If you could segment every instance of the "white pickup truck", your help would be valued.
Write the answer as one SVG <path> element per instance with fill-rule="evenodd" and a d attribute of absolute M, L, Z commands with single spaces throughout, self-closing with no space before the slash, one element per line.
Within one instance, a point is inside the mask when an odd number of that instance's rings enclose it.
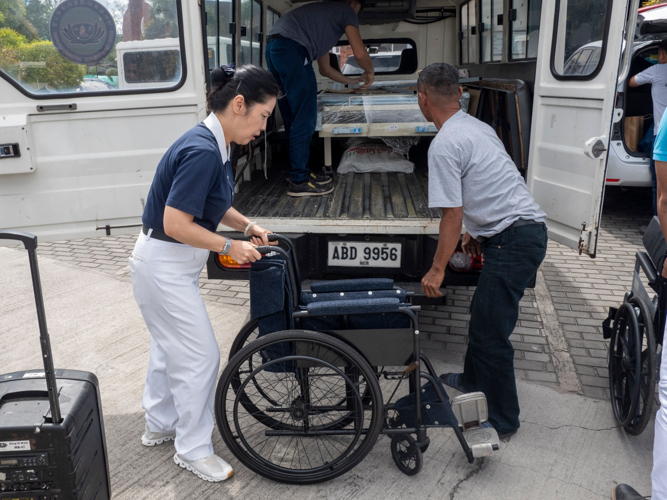
<path fill-rule="evenodd" d="M 42 34 L 41 49 L 10 52 L 16 59 L 0 59 L 0 228 L 26 230 L 44 239 L 84 238 L 107 233 L 136 232 L 159 157 L 177 137 L 205 117 L 205 99 L 211 67 L 228 62 L 262 64 L 266 37 L 274 22 L 294 4 L 281 0 L 186 1 L 122 0 L 111 2 L 98 3 L 110 14 L 106 18 L 97 9 L 76 25 L 82 39 L 66 51 L 57 30 Z M 396 88 L 410 96 L 418 70 L 434 62 L 447 62 L 467 71 L 466 87 L 471 96 L 469 111 L 495 128 L 540 205 L 548 215 L 549 237 L 580 251 L 595 256 L 611 127 L 622 118 L 622 110 L 614 110 L 616 83 L 627 74 L 639 0 L 406 0 L 368 1 L 360 16 L 361 33 L 371 53 L 400 49 L 400 64 L 376 73 L 377 86 L 394 81 L 387 95 L 396 95 Z M 238 179 L 235 207 L 265 227 L 296 238 L 303 275 L 387 275 L 418 278 L 428 269 L 436 246 L 438 214 L 428 209 L 426 154 L 433 133 L 430 127 L 403 128 L 377 118 L 384 131 L 376 134 L 389 141 L 405 134 L 418 139 L 409 152 L 416 169 L 410 174 L 345 174 L 336 177 L 337 188 L 327 199 L 293 199 L 285 196 L 285 149 L 278 116 L 265 136 L 233 153 Z M 56 81 L 46 83 L 31 63 L 39 61 L 85 74 L 118 71 L 119 87 L 102 91 L 74 92 L 74 85 Z M 345 140 L 356 132 L 327 134 L 324 126 L 313 142 L 312 168 L 329 163 L 335 168 Z M 594 41 L 601 43 L 599 60 L 582 74 L 571 75 L 563 69 L 569 57 L 579 48 Z M 343 244 L 362 253 L 379 248 L 375 265 L 342 265 L 331 258 L 330 250 Z M 95 14 L 115 22 L 114 51 L 92 63 L 106 32 L 86 27 Z M 331 52 L 332 62 L 342 67 L 349 53 L 344 41 Z M 58 15 L 79 15 L 65 2 L 53 2 Z M 236 272 L 211 259 L 210 268 L 223 277 Z M 332 82 L 320 77 L 321 91 L 332 87 Z M 450 283 L 467 281 L 449 272 Z M 381 112 L 392 114 L 391 98 Z"/>

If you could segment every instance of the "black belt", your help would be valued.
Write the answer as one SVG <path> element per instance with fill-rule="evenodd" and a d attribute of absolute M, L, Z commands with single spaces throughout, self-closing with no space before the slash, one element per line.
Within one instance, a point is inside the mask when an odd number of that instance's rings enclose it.
<path fill-rule="evenodd" d="M 288 38 L 282 35 L 278 34 L 272 34 L 274 35 L 269 35 L 267 38 L 267 44 L 275 40 L 288 40 Z"/>
<path fill-rule="evenodd" d="M 150 235 L 150 238 L 154 238 L 158 240 L 174 243 L 184 244 L 183 243 L 171 237 L 160 231 L 153 229 Z M 142 225 L 142 232 L 147 236 L 150 229 L 146 225 Z"/>
<path fill-rule="evenodd" d="M 535 221 L 535 220 L 518 219 L 505 229 L 516 228 L 529 225 L 540 224 L 544 225 L 544 223 Z M 481 243 L 483 243 L 495 235 L 489 236 L 491 237 L 485 237 L 479 236 L 475 239 Z"/>

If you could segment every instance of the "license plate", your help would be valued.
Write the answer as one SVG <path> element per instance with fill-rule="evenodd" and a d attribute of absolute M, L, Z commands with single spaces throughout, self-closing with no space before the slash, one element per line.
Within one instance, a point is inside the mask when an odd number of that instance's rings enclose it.
<path fill-rule="evenodd" d="M 399 268 L 401 265 L 401 243 L 347 242 L 328 242 L 328 266 L 353 267 L 372 267 Z"/>

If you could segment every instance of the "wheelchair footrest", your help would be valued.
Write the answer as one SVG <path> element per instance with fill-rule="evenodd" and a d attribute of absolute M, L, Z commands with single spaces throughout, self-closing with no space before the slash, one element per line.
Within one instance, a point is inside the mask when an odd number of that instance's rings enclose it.
<path fill-rule="evenodd" d="M 500 441 L 496 430 L 492 428 L 481 428 L 477 428 L 468 430 L 463 432 L 464 437 L 475 458 L 483 457 L 492 455 L 494 450 L 498 449 Z"/>

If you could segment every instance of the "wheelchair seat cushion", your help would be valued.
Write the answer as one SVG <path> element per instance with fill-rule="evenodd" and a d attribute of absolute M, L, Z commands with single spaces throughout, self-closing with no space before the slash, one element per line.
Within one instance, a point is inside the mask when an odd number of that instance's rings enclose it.
<path fill-rule="evenodd" d="M 313 302 L 307 305 L 307 310 L 309 314 L 315 316 L 325 315 L 364 314 L 394 312 L 398 311 L 400 304 L 399 298 L 379 298 L 377 299 L 349 300 L 345 300 L 322 302 Z"/>
<path fill-rule="evenodd" d="M 341 301 L 344 300 L 358 300 L 384 298 L 398 298 L 400 302 L 405 302 L 406 298 L 406 291 L 402 289 L 394 289 L 390 290 L 376 290 L 345 292 L 335 292 L 317 293 L 307 290 L 301 292 L 300 305 L 305 306 L 313 302 Z"/>
<path fill-rule="evenodd" d="M 362 279 L 356 279 L 338 280 L 322 282 L 314 282 L 310 284 L 311 291 L 316 293 L 335 292 L 387 290 L 393 289 L 394 283 L 392 279 L 378 278 L 366 278 Z"/>

